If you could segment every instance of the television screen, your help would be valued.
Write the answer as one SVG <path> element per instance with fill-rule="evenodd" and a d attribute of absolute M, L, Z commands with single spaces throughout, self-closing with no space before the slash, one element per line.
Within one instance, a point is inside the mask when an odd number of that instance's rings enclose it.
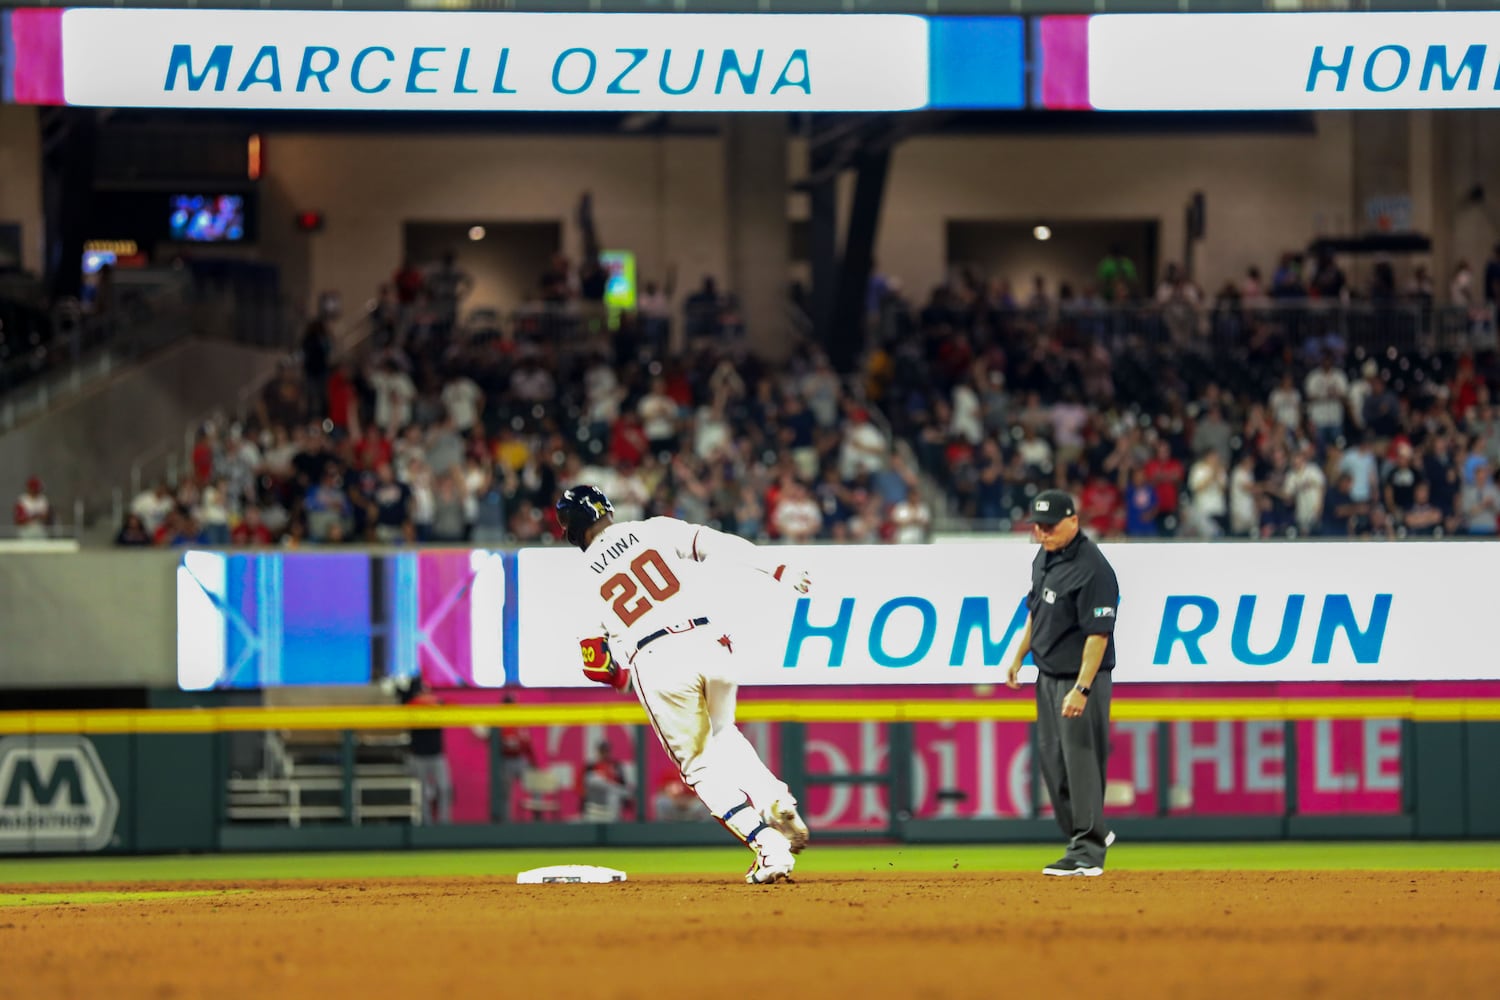
<path fill-rule="evenodd" d="M 631 311 L 635 309 L 637 304 L 636 265 L 635 255 L 632 251 L 608 250 L 600 253 L 600 261 L 608 276 L 605 291 L 605 304 L 612 309 Z"/>
<path fill-rule="evenodd" d="M 214 195 L 175 195 L 171 196 L 170 237 L 173 241 L 195 242 L 239 242 L 246 238 L 245 198 L 235 194 Z"/>
<path fill-rule="evenodd" d="M 250 689 L 299 685 L 365 685 L 384 677 L 423 676 L 432 688 L 496 687 L 505 683 L 507 555 L 485 550 L 428 550 L 389 553 L 331 552 L 302 553 L 186 551 L 177 568 L 178 684 L 183 690 Z"/>

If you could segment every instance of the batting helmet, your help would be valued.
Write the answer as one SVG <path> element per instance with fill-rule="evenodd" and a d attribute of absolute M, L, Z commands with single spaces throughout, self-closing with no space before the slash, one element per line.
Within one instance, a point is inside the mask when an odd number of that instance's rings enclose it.
<path fill-rule="evenodd" d="M 613 515 L 613 506 L 604 493 L 594 486 L 581 484 L 565 490 L 555 507 L 556 515 L 568 541 L 582 549 L 586 548 L 585 534 L 590 526 L 605 517 Z"/>

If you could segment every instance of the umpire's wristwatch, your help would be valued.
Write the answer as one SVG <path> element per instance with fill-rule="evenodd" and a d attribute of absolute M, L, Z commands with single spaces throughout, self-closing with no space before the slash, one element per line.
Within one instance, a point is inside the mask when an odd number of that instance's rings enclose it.
<path fill-rule="evenodd" d="M 1081 684 L 1075 684 L 1075 690 L 1077 691 L 1086 697 L 1090 695 L 1091 691 L 1091 688 Z"/>

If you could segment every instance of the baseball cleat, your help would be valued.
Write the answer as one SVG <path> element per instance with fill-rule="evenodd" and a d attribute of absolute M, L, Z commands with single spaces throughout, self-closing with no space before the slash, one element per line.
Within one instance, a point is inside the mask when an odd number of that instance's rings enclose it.
<path fill-rule="evenodd" d="M 809 840 L 809 829 L 798 813 L 795 803 L 784 800 L 773 801 L 765 819 L 772 827 L 785 836 L 789 843 L 791 852 L 796 855 L 805 848 Z"/>
<path fill-rule="evenodd" d="M 1099 866 L 1090 866 L 1085 862 L 1070 858 L 1063 858 L 1043 869 L 1043 875 L 1067 877 L 1071 876 L 1094 877 L 1103 875 L 1103 868 Z"/>
<path fill-rule="evenodd" d="M 746 884 L 770 884 L 781 881 L 789 881 L 794 865 L 793 859 L 788 855 L 785 859 L 777 861 L 760 858 L 747 871 L 745 878 Z"/>
<path fill-rule="evenodd" d="M 773 827 L 765 827 L 751 846 L 756 853 L 756 861 L 746 873 L 746 882 L 750 884 L 768 884 L 788 879 L 795 865 L 789 842 Z"/>

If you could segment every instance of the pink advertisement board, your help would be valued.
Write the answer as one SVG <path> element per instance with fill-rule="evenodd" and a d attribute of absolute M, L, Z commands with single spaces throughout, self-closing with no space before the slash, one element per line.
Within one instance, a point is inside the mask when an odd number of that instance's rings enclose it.
<path fill-rule="evenodd" d="M 1159 724 L 1147 721 L 1115 722 L 1106 805 L 1114 816 L 1156 816 L 1164 793 L 1169 816 L 1274 816 L 1284 814 L 1288 755 L 1284 725 L 1278 721 L 1221 721 L 1168 722 L 1167 789 L 1160 788 L 1155 749 Z M 1022 722 L 917 722 L 913 728 L 913 818 L 1019 818 L 1051 814 L 1043 801 L 1040 814 L 1033 811 L 1028 726 Z M 1398 815 L 1402 810 L 1401 721 L 1393 719 L 1297 721 L 1297 815 Z M 576 820 L 580 813 L 578 775 L 600 740 L 609 742 L 616 758 L 635 768 L 634 730 L 629 726 L 539 727 L 528 730 L 537 765 L 557 775 L 555 819 Z M 1389 685 L 1148 685 L 1129 688 L 1131 698 L 1387 696 L 1500 697 L 1500 684 L 1459 682 Z M 867 723 L 809 723 L 805 729 L 808 776 L 843 776 L 884 772 L 890 748 L 886 725 Z M 883 784 L 824 784 L 813 780 L 804 798 L 804 814 L 816 828 L 851 832 L 884 830 L 889 822 L 889 805 Z M 488 733 L 453 728 L 445 733 L 456 789 L 455 823 L 489 822 L 490 812 Z M 656 815 L 650 800 L 675 774 L 666 757 L 650 738 L 644 786 L 648 819 Z M 801 693 L 824 699 L 934 697 L 931 687 L 907 690 L 816 689 Z M 779 726 L 752 722 L 741 727 L 775 769 L 780 758 Z M 595 691 L 518 691 L 513 696 L 523 703 L 609 701 Z M 496 703 L 501 692 L 454 691 L 444 696 L 453 703 Z M 785 690 L 746 689 L 741 701 L 777 699 Z M 507 818 L 525 820 L 518 787 Z M 974 698 L 969 688 L 952 691 L 955 701 Z M 1002 691 L 988 697 L 1030 697 Z"/>

